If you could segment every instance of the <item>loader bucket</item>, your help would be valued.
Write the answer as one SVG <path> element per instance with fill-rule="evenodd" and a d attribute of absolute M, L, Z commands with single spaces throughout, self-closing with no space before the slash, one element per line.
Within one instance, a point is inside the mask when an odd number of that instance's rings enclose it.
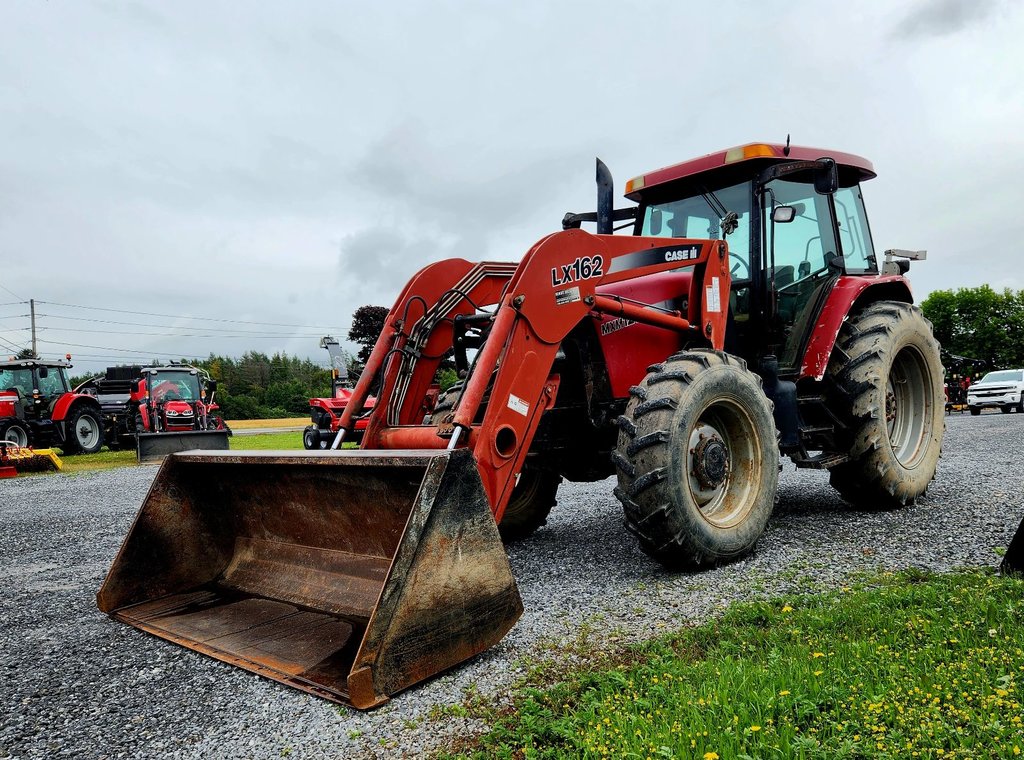
<path fill-rule="evenodd" d="M 1000 571 L 1005 575 L 1024 575 L 1024 520 L 1023 518 L 1007 549 L 1000 566 Z"/>
<path fill-rule="evenodd" d="M 137 433 L 137 456 L 140 463 L 158 462 L 171 453 L 195 450 L 229 450 L 228 430 L 208 430 L 202 431 L 143 433 Z"/>
<path fill-rule="evenodd" d="M 470 451 L 344 451 L 193 452 L 170 455 L 164 462 L 98 594 L 99 609 L 135 627 L 307 692 L 365 710 L 384 703 L 390 695 L 467 659 L 498 642 L 522 614 L 522 602 Z"/>

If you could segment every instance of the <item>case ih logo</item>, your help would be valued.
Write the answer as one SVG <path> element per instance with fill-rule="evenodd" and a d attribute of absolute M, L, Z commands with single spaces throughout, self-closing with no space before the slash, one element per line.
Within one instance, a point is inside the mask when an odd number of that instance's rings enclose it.
<path fill-rule="evenodd" d="M 603 276 L 604 258 L 599 255 L 580 257 L 568 264 L 551 268 L 551 274 L 552 286 L 555 287 L 580 280 Z"/>
<path fill-rule="evenodd" d="M 694 260 L 698 258 L 700 253 L 700 246 L 689 246 L 687 247 L 672 249 L 665 251 L 663 260 L 666 262 L 685 261 Z"/>

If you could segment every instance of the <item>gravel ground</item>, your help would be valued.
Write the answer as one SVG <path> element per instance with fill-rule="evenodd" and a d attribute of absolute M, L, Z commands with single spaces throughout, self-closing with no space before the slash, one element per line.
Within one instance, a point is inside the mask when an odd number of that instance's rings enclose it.
<path fill-rule="evenodd" d="M 548 526 L 509 551 L 527 611 L 510 634 L 497 646 L 463 666 L 403 694 L 372 713 L 360 713 L 324 702 L 113 622 L 94 609 L 94 595 L 157 469 L 138 467 L 74 476 L 27 477 L 0 482 L 0 575 L 7 588 L 0 603 L 0 757 L 289 757 L 417 756 L 447 738 L 481 728 L 467 718 L 437 717 L 437 708 L 462 702 L 468 688 L 490 695 L 505 694 L 526 660 L 547 655 L 576 638 L 584 621 L 594 647 L 606 641 L 649 637 L 676 625 L 703 621 L 734 600 L 837 587 L 859 571 L 913 567 L 937 569 L 996 564 L 995 547 L 1006 546 L 1022 515 L 1024 415 L 950 416 L 939 476 L 917 507 L 873 514 L 849 509 L 834 495 L 822 473 L 794 470 L 788 462 L 780 480 L 780 504 L 754 555 L 742 562 L 700 574 L 670 574 L 644 556 L 623 528 L 620 508 L 611 493 L 613 482 L 564 485 Z"/>

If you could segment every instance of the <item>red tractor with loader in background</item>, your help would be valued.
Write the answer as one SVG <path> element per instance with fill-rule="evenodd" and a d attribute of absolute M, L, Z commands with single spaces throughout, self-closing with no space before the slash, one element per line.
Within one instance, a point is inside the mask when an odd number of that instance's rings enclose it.
<path fill-rule="evenodd" d="M 331 362 L 331 398 L 313 398 L 309 400 L 310 406 L 311 424 L 303 430 L 303 447 L 308 450 L 329 448 L 339 429 L 341 416 L 352 394 L 346 363 L 346 354 L 337 340 L 331 336 L 326 336 L 320 340 L 320 346 L 328 351 Z M 365 413 L 356 420 L 349 442 L 358 443 L 368 422 L 368 416 L 376 400 L 371 395 L 364 404 Z"/>
<path fill-rule="evenodd" d="M 138 462 L 156 462 L 168 453 L 193 449 L 227 450 L 231 430 L 217 413 L 218 407 L 214 400 L 217 384 L 206 371 L 186 364 L 172 364 L 165 366 L 129 366 L 109 367 L 103 376 L 94 377 L 79 386 L 77 392 L 92 395 L 99 403 L 102 411 L 106 438 L 111 448 L 136 447 Z"/>
<path fill-rule="evenodd" d="M 64 454 L 93 453 L 98 452 L 104 443 L 101 410 L 96 400 L 90 396 L 72 391 L 66 371 L 72 367 L 69 354 L 67 361 L 46 361 L 38 359 L 16 359 L 0 362 L 0 440 L 8 441 L 19 447 L 44 448 L 58 445 Z"/>
<path fill-rule="evenodd" d="M 181 453 L 166 460 L 97 597 L 100 609 L 139 628 L 309 692 L 365 708 L 492 645 L 513 626 L 523 608 L 499 534 L 524 535 L 545 522 L 561 480 L 594 481 L 614 475 L 627 526 L 647 554 L 671 568 L 704 568 L 750 553 L 774 509 L 781 453 L 800 467 L 821 469 L 846 501 L 874 509 L 910 504 L 925 491 L 935 473 L 944 427 L 940 350 L 903 277 L 922 252 L 874 250 L 860 185 L 876 175 L 870 162 L 856 155 L 787 145 L 746 144 L 642 175 L 625 186 L 634 207 L 614 210 L 610 175 L 599 161 L 597 212 L 565 215 L 562 231 L 543 237 L 516 263 L 439 261 L 415 273 L 398 297 L 342 416 L 330 451 Z M 430 399 L 438 366 L 452 352 L 462 381 L 452 398 Z M 358 450 L 338 450 L 364 411 L 372 386 L 380 389 Z M 597 235 L 578 228 L 595 221 Z"/>

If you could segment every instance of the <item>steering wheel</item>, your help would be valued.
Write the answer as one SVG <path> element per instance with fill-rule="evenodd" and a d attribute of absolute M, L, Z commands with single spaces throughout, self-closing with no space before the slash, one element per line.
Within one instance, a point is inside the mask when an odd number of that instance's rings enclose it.
<path fill-rule="evenodd" d="M 164 396 L 164 401 L 176 401 L 181 400 L 180 394 L 176 391 L 167 391 Z"/>
<path fill-rule="evenodd" d="M 749 263 L 745 260 L 738 257 L 731 258 L 732 264 L 730 272 L 734 279 L 747 280 L 751 278 Z M 736 277 L 736 273 L 742 269 L 746 273 L 741 277 Z"/>

